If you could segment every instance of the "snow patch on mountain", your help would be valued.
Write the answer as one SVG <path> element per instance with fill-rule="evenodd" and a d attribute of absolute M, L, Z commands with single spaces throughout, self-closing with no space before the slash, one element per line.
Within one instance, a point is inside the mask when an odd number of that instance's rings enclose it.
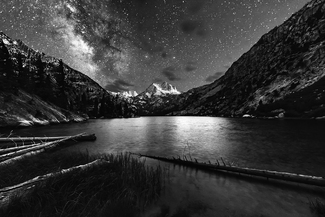
<path fill-rule="evenodd" d="M 138 95 L 139 94 L 135 91 L 124 91 L 120 93 L 122 96 L 129 97 L 134 97 Z"/>
<path fill-rule="evenodd" d="M 161 83 L 163 84 L 152 83 L 144 92 L 140 93 L 138 97 L 143 97 L 150 98 L 153 96 L 162 96 L 173 95 L 177 95 L 182 94 L 176 88 L 176 87 L 166 82 Z"/>
<path fill-rule="evenodd" d="M 138 93 L 135 91 L 129 91 L 115 92 L 107 91 L 110 93 L 115 96 L 119 96 L 125 98 L 130 98 L 138 96 Z"/>

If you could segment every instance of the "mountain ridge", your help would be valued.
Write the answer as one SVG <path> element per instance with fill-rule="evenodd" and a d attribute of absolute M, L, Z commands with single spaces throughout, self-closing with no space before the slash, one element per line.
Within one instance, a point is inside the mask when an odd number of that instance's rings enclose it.
<path fill-rule="evenodd" d="M 160 110 L 164 110 L 166 107 L 170 106 L 169 104 L 175 96 L 177 96 L 181 94 L 182 93 L 178 91 L 176 87 L 172 85 L 165 81 L 160 84 L 156 83 L 153 83 L 146 88 L 146 90 L 142 92 L 135 97 L 133 97 L 133 101 L 132 102 L 138 109 L 138 114 L 141 115 L 160 115 Z"/>
<path fill-rule="evenodd" d="M 313 117 L 321 115 L 325 115 L 324 107 L 325 99 L 323 92 L 324 88 L 320 88 L 318 82 L 322 83 L 322 79 L 324 75 L 325 25 L 325 8 L 323 0 L 313 0 L 305 5 L 303 8 L 293 15 L 281 25 L 276 27 L 261 37 L 259 41 L 254 45 L 236 61 L 231 66 L 223 76 L 210 84 L 192 89 L 182 94 L 173 101 L 174 107 L 165 113 L 169 115 L 196 115 L 219 116 L 233 116 L 240 117 L 246 114 L 262 117 L 267 116 L 276 117 L 280 115 L 286 117 Z M 306 93 L 305 89 L 315 84 L 318 88 L 313 88 Z"/>
<path fill-rule="evenodd" d="M 44 105 L 55 108 L 60 108 L 59 110 L 70 112 L 70 117 L 78 116 L 75 114 L 80 114 L 84 117 L 105 117 L 109 118 L 120 117 L 134 117 L 136 113 L 136 108 L 127 100 L 122 97 L 113 95 L 98 84 L 86 75 L 68 66 L 61 60 L 36 51 L 29 47 L 20 40 L 13 40 L 3 32 L 0 32 L 0 90 L 3 95 L 0 110 L 5 110 L 18 111 L 17 108 L 5 108 L 5 100 L 22 100 L 24 99 L 10 96 L 13 94 L 22 97 L 27 94 L 33 98 L 37 98 L 41 101 L 40 105 Z M 35 107 L 30 107 L 26 105 L 25 108 L 31 110 L 25 114 L 38 114 L 47 111 L 45 107 L 39 110 Z M 36 121 L 35 124 L 40 123 L 46 123 L 48 116 L 41 114 L 38 116 L 43 117 L 44 121 Z M 7 111 L 2 114 L 1 119 L 5 122 L 6 117 L 4 115 L 15 117 Z M 18 105 L 14 102 L 8 101 L 13 105 Z M 19 125 L 19 119 L 17 119 L 17 125 Z M 29 118 L 28 122 L 34 119 Z"/>
<path fill-rule="evenodd" d="M 175 95 L 181 94 L 180 93 L 176 87 L 164 81 L 160 84 L 156 83 L 153 83 L 144 91 L 139 94 L 138 93 L 138 97 L 146 97 L 144 96 L 150 97 L 154 95 L 157 96 Z"/>

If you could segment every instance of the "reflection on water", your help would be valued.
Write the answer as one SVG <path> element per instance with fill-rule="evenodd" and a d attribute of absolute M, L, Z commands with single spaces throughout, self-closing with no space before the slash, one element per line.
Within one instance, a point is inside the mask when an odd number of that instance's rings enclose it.
<path fill-rule="evenodd" d="M 91 153 L 114 153 L 126 151 L 153 155 L 170 156 L 189 154 L 194 158 L 205 161 L 209 160 L 213 161 L 222 158 L 241 166 L 284 171 L 321 176 L 325 176 L 325 136 L 324 132 L 325 122 L 319 121 L 234 119 L 203 117 L 143 117 L 145 118 L 127 119 L 93 120 L 83 123 L 51 126 L 16 130 L 15 133 L 25 136 L 32 135 L 44 135 L 51 136 L 76 134 L 82 132 L 96 133 L 97 141 L 93 142 L 86 142 L 68 148 L 68 151 L 83 151 L 87 150 Z M 159 163 L 170 168 L 170 186 L 166 191 L 166 195 L 161 199 L 160 204 L 166 204 L 173 210 L 180 205 L 194 207 L 198 204 L 197 212 L 191 211 L 196 216 L 251 216 L 311 216 L 308 202 L 309 198 L 325 196 L 323 190 L 315 188 L 294 188 L 287 186 L 249 180 L 227 174 L 193 170 L 188 168 L 171 166 L 167 164 L 151 160 L 151 164 Z M 316 189 L 321 194 L 314 194 Z"/>

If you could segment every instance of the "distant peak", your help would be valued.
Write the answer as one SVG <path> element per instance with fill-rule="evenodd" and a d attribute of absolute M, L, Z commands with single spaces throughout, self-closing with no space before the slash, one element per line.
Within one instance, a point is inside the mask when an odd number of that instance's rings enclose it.
<path fill-rule="evenodd" d="M 172 95 L 177 95 L 181 93 L 172 85 L 165 81 L 160 84 L 156 83 L 153 83 L 142 93 L 138 95 L 145 95 L 149 97 L 149 96 L 151 97 L 153 95 L 159 96 Z"/>
<path fill-rule="evenodd" d="M 118 94 L 123 96 L 126 97 L 134 97 L 138 95 L 139 94 L 135 91 L 122 91 L 124 92 L 119 92 Z"/>

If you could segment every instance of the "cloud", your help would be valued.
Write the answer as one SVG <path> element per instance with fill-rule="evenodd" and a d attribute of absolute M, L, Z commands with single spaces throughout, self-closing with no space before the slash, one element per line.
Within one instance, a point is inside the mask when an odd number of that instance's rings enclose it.
<path fill-rule="evenodd" d="M 188 62 L 186 66 L 185 67 L 185 71 L 189 72 L 193 71 L 197 69 L 196 63 L 194 62 Z"/>
<path fill-rule="evenodd" d="M 181 78 L 177 77 L 175 74 L 177 70 L 175 67 L 171 66 L 168 67 L 163 69 L 163 71 L 161 73 L 170 81 L 174 81 L 181 80 Z"/>
<path fill-rule="evenodd" d="M 117 79 L 113 81 L 105 86 L 105 90 L 106 89 L 110 91 L 114 92 L 129 91 L 131 87 L 134 87 L 134 84 L 128 82 L 122 79 Z"/>
<path fill-rule="evenodd" d="M 207 35 L 208 33 L 208 31 L 204 28 L 200 28 L 202 29 L 197 30 L 196 34 L 199 36 L 203 37 Z"/>
<path fill-rule="evenodd" d="M 202 37 L 206 36 L 208 32 L 204 26 L 205 26 L 204 23 L 199 21 L 187 19 L 188 20 L 184 20 L 180 25 L 181 30 L 186 34 L 196 34 L 198 36 Z"/>
<path fill-rule="evenodd" d="M 212 75 L 208 76 L 205 80 L 205 81 L 210 82 L 212 82 L 221 77 L 224 73 L 225 72 L 217 72 Z"/>
<path fill-rule="evenodd" d="M 187 34 L 191 34 L 200 27 L 200 23 L 197 21 L 190 20 L 186 20 L 184 21 L 180 24 L 180 26 L 181 30 L 185 33 Z"/>
<path fill-rule="evenodd" d="M 167 56 L 167 52 L 164 51 L 164 53 L 163 51 L 161 55 L 163 58 L 167 58 L 168 54 Z"/>

